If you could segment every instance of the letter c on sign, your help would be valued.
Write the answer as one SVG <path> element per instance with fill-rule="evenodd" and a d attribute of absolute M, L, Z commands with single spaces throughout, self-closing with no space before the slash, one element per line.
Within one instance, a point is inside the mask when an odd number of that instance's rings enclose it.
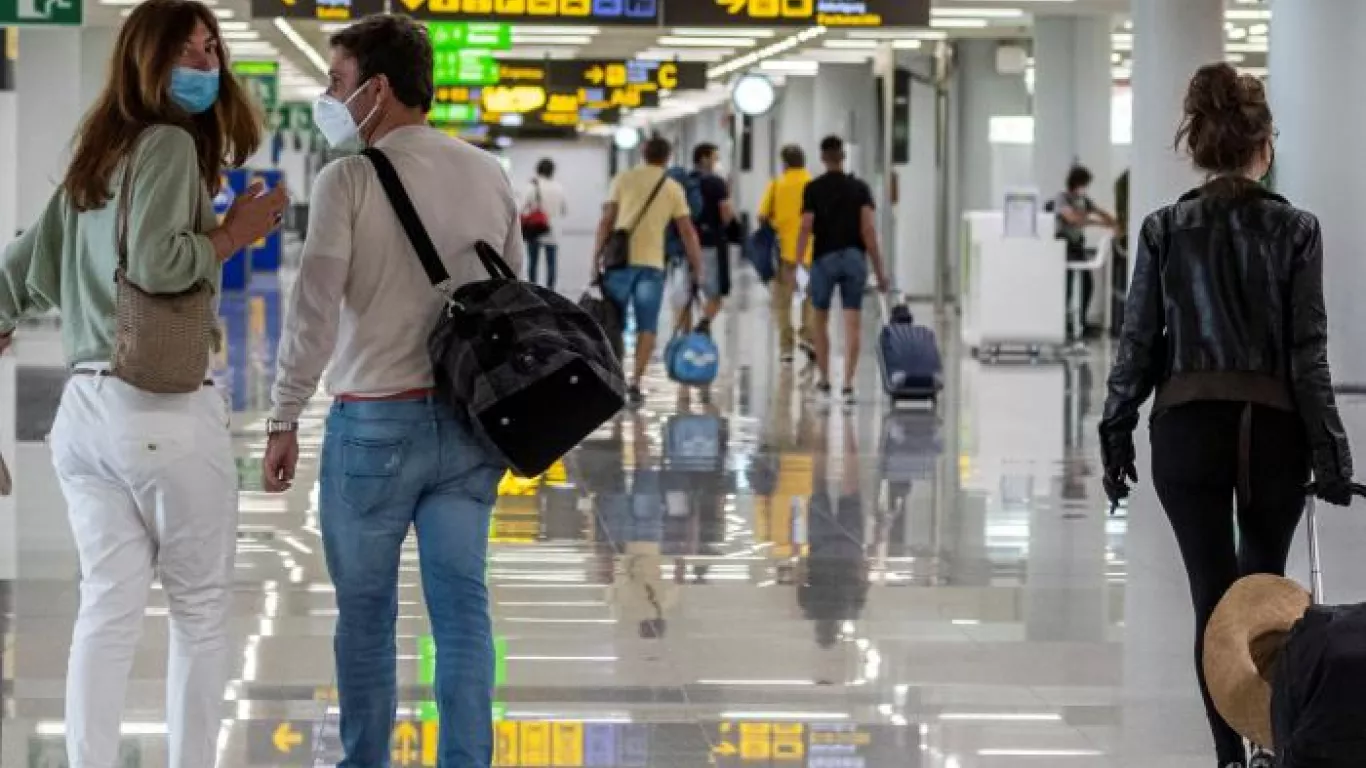
<path fill-rule="evenodd" d="M 674 63 L 664 63 L 660 65 L 657 75 L 657 79 L 660 87 L 670 90 L 676 89 L 678 82 L 678 66 Z"/>

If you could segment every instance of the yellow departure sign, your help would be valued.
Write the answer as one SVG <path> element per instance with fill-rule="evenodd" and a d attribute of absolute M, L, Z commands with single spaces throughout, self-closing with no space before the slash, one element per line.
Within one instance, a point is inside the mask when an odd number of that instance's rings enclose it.
<path fill-rule="evenodd" d="M 877 27 L 890 26 L 907 27 L 928 26 L 930 0 L 689 0 L 685 2 L 669 2 L 665 9 L 665 26 L 758 25 L 800 26 L 819 25 L 831 27 Z"/>
<path fill-rule="evenodd" d="M 511 22 L 548 22 L 576 24 L 659 24 L 661 0 L 397 0 L 393 6 L 395 11 L 424 19 L 469 20 Z"/>

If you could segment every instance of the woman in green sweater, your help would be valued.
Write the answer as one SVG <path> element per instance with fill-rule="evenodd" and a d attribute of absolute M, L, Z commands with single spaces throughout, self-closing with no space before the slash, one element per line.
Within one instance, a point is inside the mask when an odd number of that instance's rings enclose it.
<path fill-rule="evenodd" d="M 186 395 L 151 394 L 110 375 L 115 339 L 117 242 L 126 241 L 127 280 L 150 294 L 180 293 L 205 280 L 217 288 L 223 260 L 276 227 L 287 201 L 284 192 L 242 194 L 220 224 L 211 206 L 225 165 L 240 165 L 257 150 L 261 121 L 229 69 L 214 14 L 193 0 L 149 0 L 135 7 L 118 36 L 106 86 L 79 130 L 67 176 L 36 222 L 0 256 L 0 351 L 7 346 L 16 323 L 37 312 L 60 309 L 64 349 L 71 371 L 50 439 L 81 565 L 80 606 L 70 652 L 66 700 L 68 756 L 72 766 L 109 766 L 118 763 L 121 712 L 151 581 L 159 575 L 170 607 L 167 719 L 171 768 L 214 766 L 223 692 L 229 667 L 226 620 L 230 603 L 237 515 L 236 478 L 224 401 L 210 386 Z M 126 227 L 116 227 L 120 210 L 126 211 Z"/>

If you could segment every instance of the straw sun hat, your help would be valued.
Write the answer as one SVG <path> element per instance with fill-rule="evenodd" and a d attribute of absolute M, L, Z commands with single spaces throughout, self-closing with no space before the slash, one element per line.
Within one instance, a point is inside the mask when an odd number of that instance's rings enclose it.
<path fill-rule="evenodd" d="M 1234 730 L 1258 746 L 1272 749 L 1271 700 L 1275 666 L 1288 633 L 1312 603 L 1310 593 L 1293 580 L 1265 574 L 1246 577 L 1237 582 L 1221 600 L 1206 628 L 1203 662 L 1208 689 L 1219 712 Z"/>

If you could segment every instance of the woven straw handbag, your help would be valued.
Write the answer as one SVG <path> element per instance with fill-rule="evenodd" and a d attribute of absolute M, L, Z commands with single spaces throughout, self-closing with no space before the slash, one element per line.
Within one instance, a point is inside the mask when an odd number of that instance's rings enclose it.
<path fill-rule="evenodd" d="M 135 154 L 130 154 L 123 175 L 116 220 L 118 263 L 116 274 L 116 332 L 110 372 L 117 378 L 138 389 L 157 394 L 183 394 L 197 391 L 203 387 L 212 352 L 218 347 L 218 328 L 214 308 L 214 288 L 208 280 L 201 280 L 184 292 L 173 294 L 152 294 L 134 284 L 128 277 L 128 220 Z M 197 211 L 196 230 L 201 228 Z"/>

